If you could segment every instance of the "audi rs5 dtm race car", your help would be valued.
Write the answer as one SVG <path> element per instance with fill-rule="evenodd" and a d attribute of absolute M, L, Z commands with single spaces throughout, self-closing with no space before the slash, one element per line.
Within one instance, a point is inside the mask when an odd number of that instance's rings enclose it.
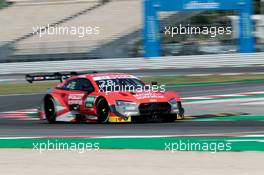
<path fill-rule="evenodd" d="M 181 104 L 180 98 L 177 93 L 172 91 L 168 92 L 159 90 L 153 90 L 150 85 L 146 85 L 138 78 L 132 75 L 121 73 L 108 73 L 100 74 L 95 72 L 90 74 L 79 74 L 75 72 L 67 74 L 58 73 L 42 75 L 26 75 L 26 80 L 31 83 L 35 81 L 62 80 L 56 87 L 48 90 L 43 99 L 42 104 L 38 112 L 40 119 L 46 119 L 49 123 L 60 122 L 95 122 L 99 123 L 116 122 L 143 122 L 151 120 L 159 120 L 167 122 L 172 122 L 178 119 L 183 119 L 184 115 L 184 110 Z M 158 86 L 154 82 L 152 86 Z"/>

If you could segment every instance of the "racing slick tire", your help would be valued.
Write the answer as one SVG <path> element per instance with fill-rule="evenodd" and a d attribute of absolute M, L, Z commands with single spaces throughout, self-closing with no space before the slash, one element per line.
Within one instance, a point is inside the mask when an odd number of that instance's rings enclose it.
<path fill-rule="evenodd" d="M 44 107 L 46 119 L 49 123 L 55 123 L 56 121 L 56 110 L 54 100 L 52 97 L 49 97 L 45 99 L 45 103 Z"/>
<path fill-rule="evenodd" d="M 110 108 L 107 101 L 103 98 L 100 98 L 97 102 L 96 108 L 97 110 L 98 121 L 96 122 L 101 123 L 107 123 L 109 118 L 110 110 Z"/>
<path fill-rule="evenodd" d="M 185 110 L 184 109 L 181 105 L 180 103 L 180 107 L 179 112 L 177 115 L 177 120 L 184 120 L 184 116 Z"/>

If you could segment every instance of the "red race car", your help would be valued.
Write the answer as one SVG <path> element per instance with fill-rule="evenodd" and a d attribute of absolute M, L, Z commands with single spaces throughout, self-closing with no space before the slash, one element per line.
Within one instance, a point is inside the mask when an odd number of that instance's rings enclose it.
<path fill-rule="evenodd" d="M 43 104 L 39 111 L 39 117 L 42 119 L 46 119 L 49 123 L 60 122 L 95 122 L 99 123 L 116 122 L 145 122 L 151 120 L 159 120 L 167 122 L 173 122 L 177 119 L 184 119 L 184 110 L 182 106 L 180 98 L 175 91 L 166 92 L 164 86 L 158 86 L 155 82 L 150 85 L 146 85 L 138 78 L 132 75 L 121 73 L 104 73 L 102 74 L 94 72 L 89 74 L 79 74 L 75 72 L 72 72 L 68 74 L 63 74 L 59 73 L 42 75 L 26 75 L 26 80 L 31 83 L 34 81 L 38 81 L 61 80 L 61 82 L 55 87 L 49 90 L 45 95 L 43 99 Z"/>

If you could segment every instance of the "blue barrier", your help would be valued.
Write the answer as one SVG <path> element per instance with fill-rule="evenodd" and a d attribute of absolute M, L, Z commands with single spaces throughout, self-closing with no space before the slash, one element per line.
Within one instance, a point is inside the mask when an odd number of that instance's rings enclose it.
<path fill-rule="evenodd" d="M 239 12 L 240 19 L 239 23 L 240 27 L 239 26 L 240 31 L 239 42 L 239 51 L 242 53 L 248 53 L 255 52 L 255 43 L 253 35 L 253 23 L 251 17 L 253 9 L 252 4 L 252 0 L 144 0 L 144 27 L 143 32 L 145 57 L 157 57 L 161 56 L 161 49 L 160 38 L 158 12 L 179 11 L 183 11 L 206 10 L 234 10 Z"/>

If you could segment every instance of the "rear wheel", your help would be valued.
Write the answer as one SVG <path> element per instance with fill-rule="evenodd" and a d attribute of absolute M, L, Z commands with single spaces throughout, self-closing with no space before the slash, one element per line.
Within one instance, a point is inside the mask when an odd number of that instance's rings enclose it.
<path fill-rule="evenodd" d="M 98 119 L 98 123 L 107 123 L 109 118 L 110 110 L 110 108 L 107 102 L 104 98 L 100 98 L 97 103 L 97 111 Z"/>
<path fill-rule="evenodd" d="M 56 111 L 55 106 L 54 99 L 50 97 L 51 98 L 48 98 L 45 102 L 45 107 L 44 105 L 45 110 L 45 114 L 46 118 L 49 123 L 53 123 L 56 122 Z"/>

